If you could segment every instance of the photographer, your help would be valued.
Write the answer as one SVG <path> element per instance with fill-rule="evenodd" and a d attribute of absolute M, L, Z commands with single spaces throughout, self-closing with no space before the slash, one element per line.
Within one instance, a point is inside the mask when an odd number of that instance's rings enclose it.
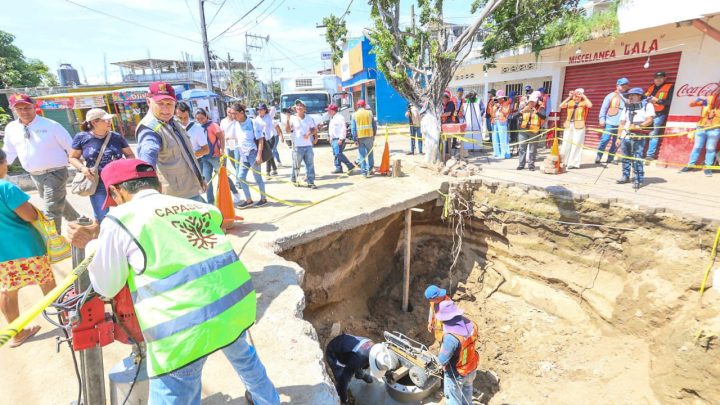
<path fill-rule="evenodd" d="M 616 181 L 619 184 L 624 184 L 630 182 L 630 176 L 631 162 L 635 174 L 634 183 L 635 189 L 639 189 L 643 184 L 644 170 L 644 165 L 642 159 L 645 138 L 638 138 L 637 135 L 647 135 L 653 122 L 655 111 L 652 104 L 641 102 L 645 97 L 643 90 L 640 88 L 633 88 L 627 93 L 628 101 L 626 105 L 626 109 L 621 119 L 619 133 L 621 139 L 622 163 L 622 177 Z"/>

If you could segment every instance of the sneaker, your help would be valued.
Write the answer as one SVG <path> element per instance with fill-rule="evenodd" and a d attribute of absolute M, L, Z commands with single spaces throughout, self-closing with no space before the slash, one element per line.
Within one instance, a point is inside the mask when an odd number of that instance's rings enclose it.
<path fill-rule="evenodd" d="M 273 176 L 277 176 L 278 174 L 277 170 L 273 170 L 272 173 Z"/>
<path fill-rule="evenodd" d="M 335 170 L 330 173 L 332 174 L 341 174 L 343 173 L 342 170 Z"/>
<path fill-rule="evenodd" d="M 624 176 L 622 177 L 615 182 L 618 184 L 625 184 L 630 182 L 630 180 L 628 176 Z"/>
<path fill-rule="evenodd" d="M 238 205 L 237 204 L 237 208 L 244 209 L 252 206 L 253 205 L 253 201 L 245 201 Z"/>
<path fill-rule="evenodd" d="M 317 186 L 315 184 L 311 183 L 307 185 L 309 186 L 308 187 L 312 189 L 317 189 Z"/>
<path fill-rule="evenodd" d="M 527 170 L 531 171 L 535 171 L 537 169 L 533 166 L 531 166 L 527 168 L 529 169 Z"/>
<path fill-rule="evenodd" d="M 710 169 L 706 169 L 703 171 L 706 177 L 712 177 L 713 175 L 712 170 Z"/>
<path fill-rule="evenodd" d="M 524 168 L 524 166 L 519 166 L 515 169 L 518 170 L 523 170 Z"/>
<path fill-rule="evenodd" d="M 405 153 L 407 154 L 405 155 L 414 155 L 414 151 L 409 151 Z"/>
<path fill-rule="evenodd" d="M 690 171 L 690 168 L 686 166 L 686 167 L 681 168 L 678 172 L 679 173 L 685 173 Z"/>
<path fill-rule="evenodd" d="M 264 198 L 258 201 L 258 202 L 254 204 L 256 206 L 254 207 L 259 207 L 263 206 L 267 204 L 267 199 L 264 199 Z"/>
<path fill-rule="evenodd" d="M 600 164 L 601 162 L 601 158 L 596 158 L 594 162 L 596 164 Z"/>
<path fill-rule="evenodd" d="M 644 182 L 639 182 L 635 181 L 633 186 L 635 190 L 638 190 L 642 187 L 643 183 Z"/>

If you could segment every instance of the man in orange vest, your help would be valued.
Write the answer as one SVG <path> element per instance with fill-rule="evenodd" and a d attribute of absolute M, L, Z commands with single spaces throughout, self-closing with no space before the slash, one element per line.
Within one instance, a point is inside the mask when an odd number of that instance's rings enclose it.
<path fill-rule="evenodd" d="M 683 167 L 679 172 L 686 172 L 690 171 L 690 166 L 695 165 L 704 146 L 705 148 L 705 165 L 704 174 L 709 177 L 713 176 L 710 168 L 713 164 L 716 154 L 718 142 L 720 141 L 720 88 L 705 99 L 699 98 L 689 104 L 690 106 L 697 107 L 702 107 L 701 113 L 701 117 L 697 124 L 694 134 L 694 144 L 687 167 Z"/>
<path fill-rule="evenodd" d="M 646 159 L 648 161 L 657 159 L 658 151 L 661 141 L 660 135 L 664 133 L 664 127 L 667 121 L 668 116 L 673 97 L 674 89 L 674 84 L 666 81 L 666 72 L 656 72 L 654 76 L 654 83 L 646 90 L 645 95 L 648 103 L 652 103 L 656 114 L 653 120 L 653 128 L 649 135 L 653 137 L 647 139 L 647 145 Z"/>
<path fill-rule="evenodd" d="M 442 289 L 435 285 L 430 285 L 425 291 L 425 298 L 430 302 L 429 308 L 428 323 L 427 330 L 435 335 L 435 343 L 439 344 L 442 340 L 443 332 L 442 323 L 437 319 L 435 315 L 438 310 L 440 303 L 446 300 L 450 300 L 445 289 Z"/>
<path fill-rule="evenodd" d="M 463 311 L 457 307 L 453 301 L 448 300 L 440 303 L 436 316 L 438 320 L 442 321 L 444 334 L 441 349 L 438 358 L 439 363 L 444 366 L 444 393 L 446 405 L 472 405 L 473 385 L 479 361 L 479 356 L 476 350 L 478 335 L 478 328 L 474 322 L 463 316 Z"/>
<path fill-rule="evenodd" d="M 519 164 L 516 170 L 523 170 L 527 159 L 528 170 L 535 171 L 535 158 L 539 132 L 546 117 L 545 109 L 538 104 L 539 100 L 537 96 L 530 96 L 523 109 L 515 114 L 514 118 L 519 120 L 518 126 L 520 131 L 518 135 L 519 147 Z"/>
<path fill-rule="evenodd" d="M 629 90 L 630 81 L 624 77 L 617 80 L 616 85 L 616 90 L 606 95 L 602 104 L 599 115 L 599 126 L 605 128 L 598 146 L 598 150 L 595 163 L 600 164 L 607 144 L 610 143 L 609 152 L 606 163 L 612 163 L 618 146 L 617 141 L 618 130 L 621 118 L 624 114 L 626 107 L 625 105 L 626 101 L 623 95 Z"/>

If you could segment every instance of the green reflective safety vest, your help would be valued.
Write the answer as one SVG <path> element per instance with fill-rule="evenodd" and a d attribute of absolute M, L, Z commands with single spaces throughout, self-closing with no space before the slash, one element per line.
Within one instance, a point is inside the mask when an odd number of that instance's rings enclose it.
<path fill-rule="evenodd" d="M 107 217 L 121 225 L 135 240 L 145 256 L 145 269 L 141 272 L 130 269 L 128 283 L 137 316 L 147 347 L 147 364 L 149 377 L 153 377 L 176 370 L 235 341 L 256 320 L 256 295 L 248 272 L 232 248 L 231 244 L 221 229 L 222 216 L 215 207 L 190 200 L 159 194 L 141 196 L 139 201 L 115 207 Z"/>

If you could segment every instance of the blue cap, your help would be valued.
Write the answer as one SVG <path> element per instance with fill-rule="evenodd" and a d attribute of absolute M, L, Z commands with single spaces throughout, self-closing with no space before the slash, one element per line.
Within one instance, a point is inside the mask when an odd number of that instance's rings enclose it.
<path fill-rule="evenodd" d="M 263 110 L 268 111 L 268 108 L 266 104 L 264 103 L 260 103 L 257 107 L 258 111 L 260 109 L 265 109 Z"/>
<path fill-rule="evenodd" d="M 531 85 L 526 85 L 524 89 L 526 90 L 524 91 L 531 91 L 533 90 Z"/>
<path fill-rule="evenodd" d="M 464 92 L 464 89 L 461 87 L 460 86 L 457 90 L 457 92 Z"/>
<path fill-rule="evenodd" d="M 425 297 L 429 300 L 443 297 L 447 295 L 446 289 L 442 289 L 435 285 L 430 285 L 425 291 Z"/>
<path fill-rule="evenodd" d="M 545 89 L 544 87 L 540 87 L 537 91 L 542 92 L 540 93 L 545 93 Z"/>
<path fill-rule="evenodd" d="M 644 97 L 645 95 L 642 89 L 643 88 L 635 87 L 637 88 L 633 88 L 626 94 L 629 95 L 633 94 L 637 95 L 640 95 Z"/>
<path fill-rule="evenodd" d="M 624 77 L 618 79 L 616 83 L 618 85 L 626 85 L 630 83 L 628 79 Z"/>

